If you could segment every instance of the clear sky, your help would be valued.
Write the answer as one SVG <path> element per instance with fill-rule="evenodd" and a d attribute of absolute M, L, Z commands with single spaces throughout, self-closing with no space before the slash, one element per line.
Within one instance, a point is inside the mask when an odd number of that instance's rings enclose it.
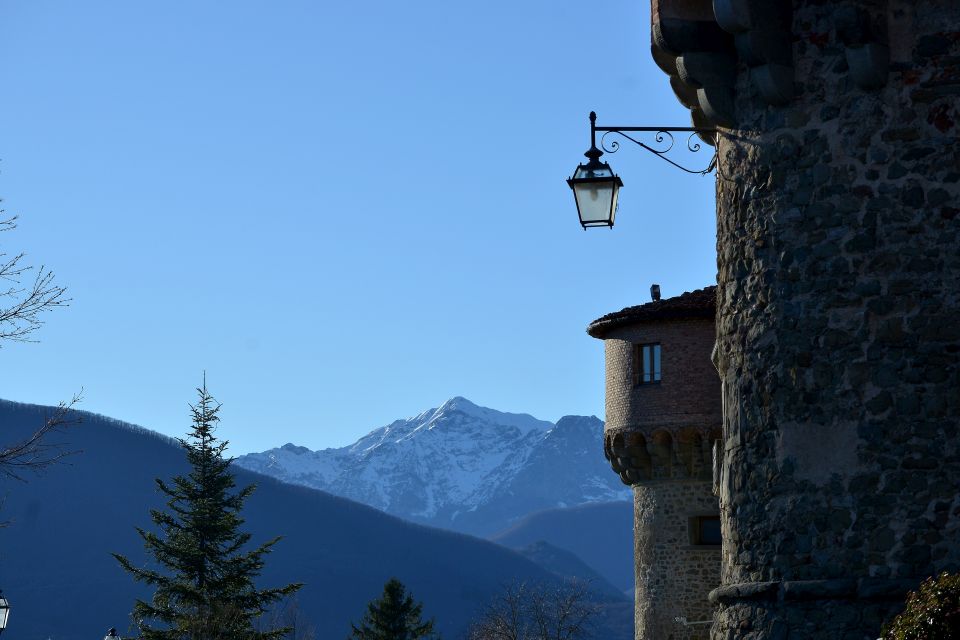
<path fill-rule="evenodd" d="M 591 3 L 544 0 L 387 1 L 7 0 L 0 4 L 0 192 L 6 212 L 21 216 L 19 229 L 0 238 L 6 252 L 26 251 L 30 262 L 50 266 L 75 302 L 49 315 L 35 345 L 5 344 L 0 352 L 0 398 L 52 404 L 84 388 L 84 408 L 177 436 L 188 428 L 187 406 L 206 369 L 210 389 L 224 405 L 222 431 L 237 454 L 293 442 L 313 448 L 345 445 L 371 429 L 462 395 L 481 405 L 554 420 L 566 414 L 603 414 L 603 349 L 583 329 L 601 314 L 649 300 L 649 284 L 659 282 L 666 297 L 715 281 L 714 178 L 686 175 L 632 145 L 605 157 L 625 181 L 616 228 L 581 231 L 567 179 L 588 146 L 588 111 L 597 110 L 600 124 L 689 126 L 689 118 L 649 56 L 649 4 L 638 0 Z"/>

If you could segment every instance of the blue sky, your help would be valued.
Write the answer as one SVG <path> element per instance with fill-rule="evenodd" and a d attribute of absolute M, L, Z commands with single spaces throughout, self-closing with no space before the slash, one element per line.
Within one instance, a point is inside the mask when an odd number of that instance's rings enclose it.
<path fill-rule="evenodd" d="M 689 118 L 650 59 L 648 4 L 622 1 L 588 4 L 550 0 L 462 2 L 114 1 L 6 1 L 0 10 L 0 69 L 5 85 L 0 107 L 0 195 L 7 213 L 20 215 L 20 228 L 0 239 L 6 252 L 27 251 L 30 262 L 50 266 L 75 302 L 49 316 L 34 345 L 5 344 L 0 352 L 0 398 L 52 404 L 84 388 L 84 408 L 177 436 L 188 428 L 187 406 L 206 369 L 210 388 L 224 405 L 222 431 L 237 454 L 292 442 L 315 448 L 347 444 L 369 430 L 462 395 L 479 404 L 553 420 L 567 414 L 603 414 L 603 345 L 585 335 L 584 326 L 599 315 L 648 300 L 650 283 L 659 282 L 668 297 L 715 280 L 714 178 L 686 175 L 635 147 L 605 157 L 624 180 L 616 229 L 581 231 L 566 180 L 588 146 L 588 111 L 597 110 L 600 124 L 689 126 Z"/>

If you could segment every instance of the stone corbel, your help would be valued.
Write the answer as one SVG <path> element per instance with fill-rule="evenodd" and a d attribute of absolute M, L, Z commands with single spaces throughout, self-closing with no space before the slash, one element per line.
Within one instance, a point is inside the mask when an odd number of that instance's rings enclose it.
<path fill-rule="evenodd" d="M 750 3 L 746 0 L 713 0 L 714 15 L 720 27 L 726 31 L 735 34 L 749 31 L 751 28 Z"/>
<path fill-rule="evenodd" d="M 678 100 L 691 111 L 693 126 L 702 128 L 731 127 L 735 124 L 733 116 L 733 87 L 735 83 L 735 52 L 731 36 L 720 27 L 713 14 L 712 0 L 652 0 L 651 50 L 655 62 L 670 78 L 671 86 Z M 701 136 L 702 140 L 711 145 L 716 144 L 711 136 Z"/>
<path fill-rule="evenodd" d="M 888 46 L 877 43 L 868 43 L 858 47 L 848 46 L 845 50 L 845 55 L 850 71 L 851 76 L 856 84 L 861 88 L 867 90 L 879 89 L 887 83 L 890 54 Z"/>
<path fill-rule="evenodd" d="M 725 53 L 711 52 L 694 52 L 685 53 L 676 59 L 679 78 L 685 86 L 696 88 L 697 103 L 706 117 L 720 127 L 731 128 L 735 126 L 734 87 L 736 80 L 736 62 L 734 57 Z"/>
<path fill-rule="evenodd" d="M 687 478 L 691 475 L 680 455 L 679 444 L 675 433 L 672 436 L 670 448 L 670 477 L 674 479 Z"/>
<path fill-rule="evenodd" d="M 872 25 L 869 15 L 862 9 L 854 7 L 844 7 L 836 11 L 836 26 L 838 35 L 845 47 L 845 56 L 851 77 L 857 86 L 866 90 L 874 90 L 883 87 L 887 82 L 889 70 L 890 52 L 880 29 Z"/>
<path fill-rule="evenodd" d="M 688 109 L 692 109 L 699 108 L 697 93 L 697 88 L 685 83 L 677 76 L 670 76 L 670 84 L 676 98 L 682 105 Z"/>
<path fill-rule="evenodd" d="M 672 451 L 669 450 L 664 453 L 661 445 L 656 444 L 651 440 L 646 443 L 646 448 L 651 460 L 651 480 L 663 479 L 664 477 L 669 478 L 672 474 L 673 459 Z M 667 474 L 661 477 L 663 471 Z"/>
<path fill-rule="evenodd" d="M 751 68 L 751 77 L 754 85 L 767 103 L 773 105 L 785 105 L 795 96 L 790 29 L 790 5 L 783 0 L 713 0 L 713 7 L 718 23 L 722 28 L 735 36 L 736 47 L 739 58 Z"/>
<path fill-rule="evenodd" d="M 661 51 L 678 55 L 688 51 L 726 51 L 729 47 L 729 35 L 722 30 L 717 23 L 711 21 L 687 20 L 671 18 L 664 18 L 654 23 L 652 27 L 652 39 L 654 46 Z"/>
<path fill-rule="evenodd" d="M 691 123 L 693 127 L 700 129 L 708 129 L 714 127 L 714 123 L 710 120 L 699 106 L 699 98 L 697 107 L 691 109 Z M 704 142 L 712 146 L 716 146 L 717 142 L 715 135 L 704 133 L 697 133 L 698 137 Z"/>
<path fill-rule="evenodd" d="M 712 476 L 712 443 L 706 435 L 702 439 L 700 444 L 699 459 L 699 467 L 697 471 L 697 478 L 703 480 L 709 480 Z"/>
<path fill-rule="evenodd" d="M 752 71 L 752 78 L 755 86 L 765 101 L 770 105 L 781 106 L 789 103 L 795 95 L 794 84 L 794 71 L 793 67 L 772 63 L 755 67 Z"/>

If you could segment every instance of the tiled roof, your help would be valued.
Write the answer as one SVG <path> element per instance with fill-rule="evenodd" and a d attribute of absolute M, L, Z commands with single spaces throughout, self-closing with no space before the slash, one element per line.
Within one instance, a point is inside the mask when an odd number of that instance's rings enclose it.
<path fill-rule="evenodd" d="M 640 322 L 652 322 L 666 320 L 697 318 L 714 319 L 716 311 L 716 286 L 712 286 L 685 293 L 678 296 L 627 308 L 604 316 L 592 322 L 587 328 L 588 334 L 596 338 L 603 339 L 606 333 L 611 329 Z"/>

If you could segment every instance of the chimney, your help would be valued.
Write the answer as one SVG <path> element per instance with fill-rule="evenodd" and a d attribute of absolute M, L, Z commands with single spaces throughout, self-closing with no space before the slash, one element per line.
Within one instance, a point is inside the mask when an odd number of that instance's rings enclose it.
<path fill-rule="evenodd" d="M 652 301 L 658 301 L 661 299 L 660 284 L 652 284 L 650 288 L 650 293 Z"/>

